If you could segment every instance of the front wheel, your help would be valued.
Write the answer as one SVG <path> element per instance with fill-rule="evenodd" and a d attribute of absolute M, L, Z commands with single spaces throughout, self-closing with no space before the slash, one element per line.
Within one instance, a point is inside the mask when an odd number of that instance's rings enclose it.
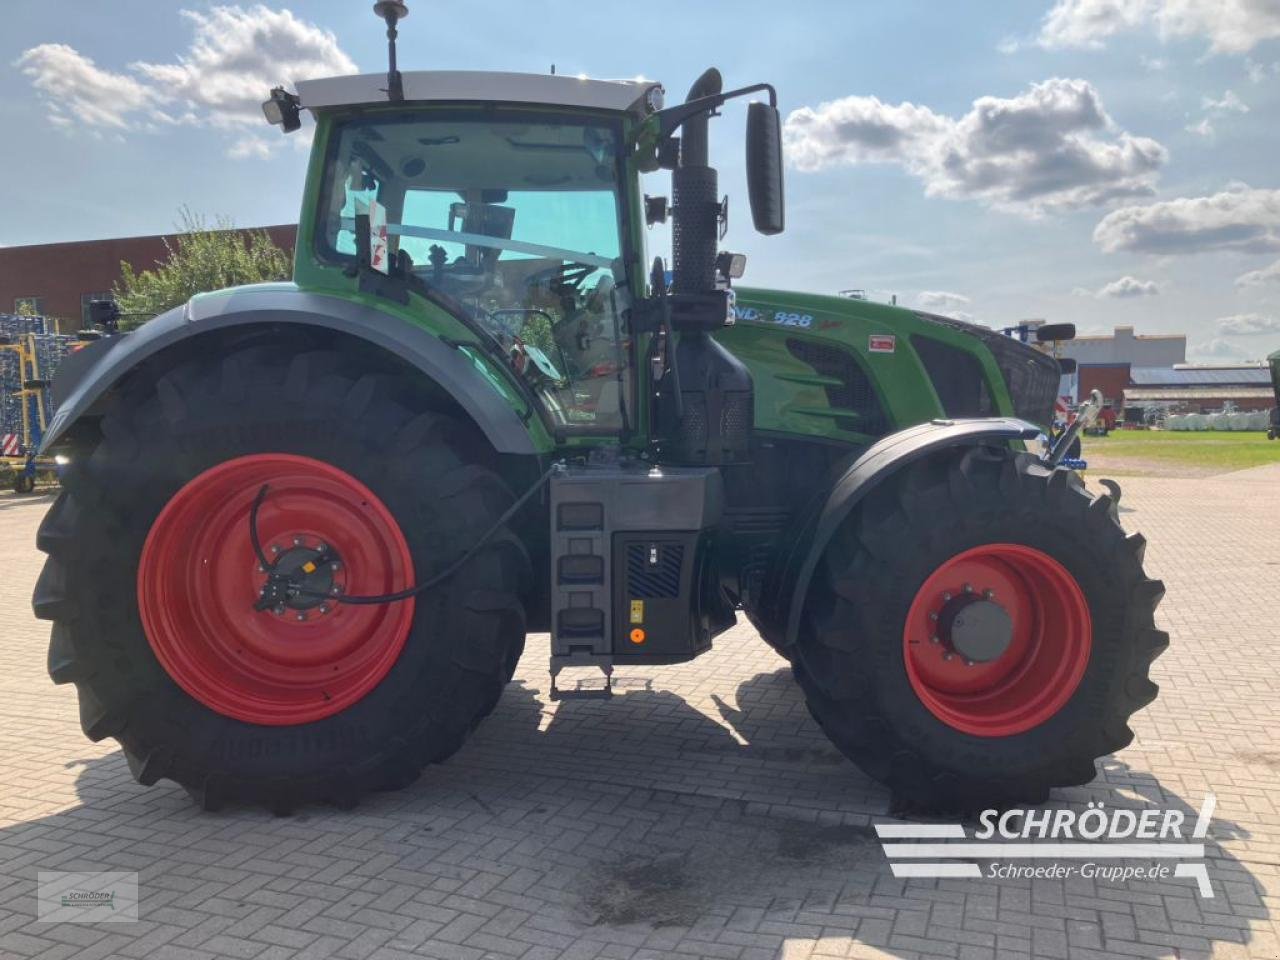
<path fill-rule="evenodd" d="M 1152 620 L 1164 586 L 1143 574 L 1144 538 L 1124 535 L 1109 496 L 1092 497 L 1072 471 L 1047 469 L 1030 456 L 989 447 L 943 452 L 908 467 L 871 493 L 839 531 L 822 559 L 803 612 L 795 671 L 815 717 L 834 743 L 860 767 L 892 788 L 897 809 L 965 810 L 1016 802 L 1041 802 L 1051 788 L 1093 780 L 1096 760 L 1130 743 L 1129 717 L 1157 695 L 1147 669 L 1168 643 Z"/>

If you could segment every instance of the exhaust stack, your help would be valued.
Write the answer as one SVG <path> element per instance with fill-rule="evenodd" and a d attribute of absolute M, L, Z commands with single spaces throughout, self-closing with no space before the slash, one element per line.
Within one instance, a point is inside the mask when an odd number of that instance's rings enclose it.
<path fill-rule="evenodd" d="M 673 172 L 673 293 L 700 293 L 715 290 L 719 211 L 717 170 L 709 165 L 708 126 L 710 110 L 687 120 L 683 124 L 679 164 Z M 695 82 L 688 92 L 686 102 L 722 93 L 722 76 L 716 68 L 709 68 Z"/>

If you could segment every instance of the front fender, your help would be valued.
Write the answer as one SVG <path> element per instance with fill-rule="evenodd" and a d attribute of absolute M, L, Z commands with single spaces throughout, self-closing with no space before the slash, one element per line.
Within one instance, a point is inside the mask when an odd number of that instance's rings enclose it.
<path fill-rule="evenodd" d="M 374 309 L 341 298 L 297 290 L 289 285 L 265 285 L 197 298 L 146 323 L 134 332 L 98 341 L 64 361 L 53 380 L 57 407 L 41 444 L 42 453 L 54 447 L 76 421 L 89 412 L 108 391 L 146 359 L 183 340 L 213 331 L 258 324 L 287 324 L 331 330 L 361 339 L 399 356 L 435 381 L 477 424 L 498 453 L 528 455 L 539 453 L 528 424 L 466 356 L 426 329 L 393 318 Z"/>
<path fill-rule="evenodd" d="M 1043 431 L 1037 426 L 1015 418 L 985 418 L 960 420 L 934 420 L 891 434 L 871 446 L 843 472 L 831 489 L 778 554 L 762 598 L 764 619 L 778 629 L 785 628 L 784 645 L 788 649 L 797 641 L 803 604 L 816 568 L 835 531 L 870 490 L 908 464 L 938 450 L 953 447 L 1034 439 Z"/>

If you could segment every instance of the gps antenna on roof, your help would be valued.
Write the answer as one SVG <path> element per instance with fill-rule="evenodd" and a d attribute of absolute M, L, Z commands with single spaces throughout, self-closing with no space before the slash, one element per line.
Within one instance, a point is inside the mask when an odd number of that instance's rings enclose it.
<path fill-rule="evenodd" d="M 397 52 L 396 48 L 397 32 L 397 23 L 407 17 L 409 13 L 407 6 L 402 0 L 378 0 L 373 9 L 376 15 L 385 21 L 387 25 L 388 49 L 389 64 L 387 93 L 390 101 L 399 102 L 404 101 L 403 85 L 402 78 L 397 66 Z"/>

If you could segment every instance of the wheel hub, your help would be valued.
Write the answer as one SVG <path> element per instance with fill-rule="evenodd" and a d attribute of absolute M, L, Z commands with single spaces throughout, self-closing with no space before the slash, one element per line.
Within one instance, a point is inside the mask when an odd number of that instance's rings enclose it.
<path fill-rule="evenodd" d="M 262 586 L 256 608 L 260 610 L 270 610 L 277 615 L 283 615 L 291 611 L 304 612 L 315 610 L 321 615 L 329 613 L 335 605 L 333 600 L 343 592 L 337 577 L 344 566 L 335 548 L 323 541 L 314 541 L 314 545 L 308 545 L 306 536 L 294 536 L 288 549 L 274 543 L 267 550 L 273 565 L 265 572 L 259 565 L 258 570 L 267 574 Z"/>
<path fill-rule="evenodd" d="M 907 614 L 903 632 L 904 665 L 911 687 L 925 708 L 952 728 L 977 736 L 1009 736 L 1024 732 L 1052 718 L 1071 698 L 1089 662 L 1092 632 L 1088 605 L 1081 586 L 1067 569 L 1047 553 L 1021 544 L 993 543 L 968 549 L 942 562 L 922 582 Z"/>
<path fill-rule="evenodd" d="M 1013 622 L 1006 609 L 994 600 L 966 594 L 946 602 L 939 616 L 939 637 L 947 650 L 964 658 L 967 663 L 988 663 L 996 660 L 1008 650 L 1013 640 Z"/>

